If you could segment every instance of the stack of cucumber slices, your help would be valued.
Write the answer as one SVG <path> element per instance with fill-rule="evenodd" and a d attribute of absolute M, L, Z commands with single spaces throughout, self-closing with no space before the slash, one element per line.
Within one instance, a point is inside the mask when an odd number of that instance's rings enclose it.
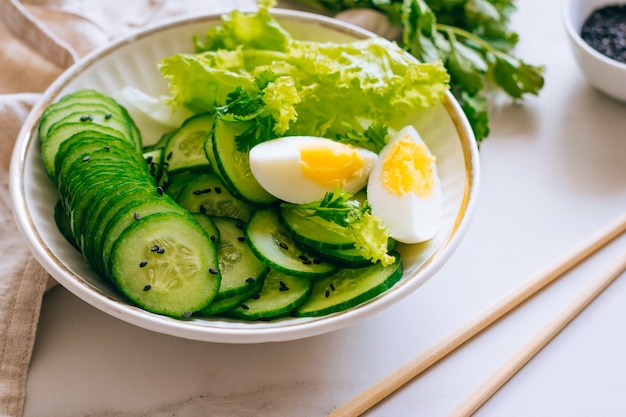
<path fill-rule="evenodd" d="M 125 109 L 110 97 L 94 90 L 81 90 L 66 95 L 45 109 L 40 120 L 39 133 L 43 163 L 59 194 L 54 216 L 59 230 L 82 255 L 92 270 L 111 283 L 131 302 L 148 311 L 174 317 L 218 316 L 244 320 L 268 320 L 286 316 L 320 316 L 348 309 L 381 294 L 402 277 L 401 255 L 394 253 L 396 261 L 390 265 L 367 262 L 345 238 L 330 233 L 318 224 L 281 209 L 276 200 L 250 180 L 246 155 L 238 155 L 232 140 L 235 133 L 214 114 L 196 114 L 175 130 L 166 134 L 153 146 L 144 148 L 139 130 Z"/>

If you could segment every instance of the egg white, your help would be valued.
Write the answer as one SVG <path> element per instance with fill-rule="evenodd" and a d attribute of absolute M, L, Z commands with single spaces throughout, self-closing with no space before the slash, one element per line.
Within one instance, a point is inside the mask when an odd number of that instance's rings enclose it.
<path fill-rule="evenodd" d="M 443 205 L 443 199 L 440 179 L 438 178 L 436 163 L 432 161 L 433 183 L 432 193 L 429 197 L 423 198 L 413 193 L 407 193 L 401 196 L 387 190 L 382 181 L 382 173 L 384 161 L 388 158 L 390 149 L 396 141 L 407 135 L 418 144 L 424 144 L 423 140 L 413 126 L 407 126 L 398 132 L 381 151 L 377 162 L 372 169 L 367 185 L 367 197 L 373 214 L 381 218 L 387 227 L 391 237 L 399 242 L 411 244 L 423 242 L 432 239 L 439 230 Z"/>
<path fill-rule="evenodd" d="M 309 136 L 289 136 L 267 141 L 254 146 L 249 152 L 249 162 L 252 173 L 259 184 L 267 191 L 279 199 L 290 203 L 301 204 L 309 203 L 322 199 L 327 192 L 333 191 L 336 187 L 322 185 L 307 177 L 303 171 L 300 155 L 300 150 L 305 147 L 313 145 L 318 146 L 330 146 L 336 142 L 325 138 Z M 353 147 L 364 161 L 363 167 L 358 177 L 346 179 L 342 186 L 344 190 L 355 193 L 364 188 L 367 182 L 369 174 L 377 159 L 376 153 L 360 148 Z"/>

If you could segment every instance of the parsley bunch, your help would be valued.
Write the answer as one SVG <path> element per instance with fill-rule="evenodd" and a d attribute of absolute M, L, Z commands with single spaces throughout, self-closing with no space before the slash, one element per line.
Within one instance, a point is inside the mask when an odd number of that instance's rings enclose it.
<path fill-rule="evenodd" d="M 402 28 L 401 47 L 423 62 L 442 61 L 450 75 L 451 92 L 459 102 L 472 126 L 476 139 L 480 143 L 489 133 L 489 118 L 487 110 L 487 92 L 494 87 L 502 91 L 515 100 L 523 98 L 524 94 L 538 95 L 544 83 L 544 67 L 527 64 L 511 53 L 520 37 L 509 28 L 510 18 L 515 9 L 514 0 L 298 0 L 302 3 L 320 8 L 332 13 L 355 8 L 365 8 L 377 10 L 385 14 L 391 24 Z"/>

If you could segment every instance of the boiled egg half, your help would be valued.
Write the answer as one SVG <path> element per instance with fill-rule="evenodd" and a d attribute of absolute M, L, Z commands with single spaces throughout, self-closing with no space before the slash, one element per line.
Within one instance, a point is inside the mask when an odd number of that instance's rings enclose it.
<path fill-rule="evenodd" d="M 376 153 L 325 138 L 309 136 L 288 136 L 260 143 L 250 150 L 249 161 L 252 173 L 260 185 L 271 194 L 284 201 L 297 204 L 309 203 L 322 199 L 326 193 L 340 187 L 347 191 L 355 193 L 363 188 L 367 184 L 368 176 L 378 157 Z"/>
<path fill-rule="evenodd" d="M 426 241 L 434 237 L 439 228 L 443 204 L 442 191 L 436 165 L 436 159 L 413 126 L 407 126 L 399 131 L 380 152 L 378 160 L 371 172 L 367 185 L 367 197 L 374 215 L 378 216 L 386 225 L 391 237 L 400 242 L 412 244 Z"/>

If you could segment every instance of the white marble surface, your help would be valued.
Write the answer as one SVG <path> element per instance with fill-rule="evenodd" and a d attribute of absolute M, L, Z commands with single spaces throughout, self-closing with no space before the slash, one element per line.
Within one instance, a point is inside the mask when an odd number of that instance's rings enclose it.
<path fill-rule="evenodd" d="M 513 26 L 522 36 L 516 53 L 530 63 L 546 65 L 546 85 L 539 97 L 530 97 L 520 106 L 505 101 L 492 111 L 492 135 L 481 145 L 482 185 L 478 208 L 467 237 L 447 264 L 434 278 L 400 303 L 355 326 L 305 340 L 257 345 L 213 344 L 180 339 L 137 328 L 101 313 L 58 286 L 46 295 L 27 384 L 25 417 L 124 416 L 238 416 L 323 416 L 414 357 L 621 214 L 626 203 L 626 106 L 603 96 L 589 87 L 574 62 L 561 23 L 561 1 L 519 0 Z M 485 404 L 475 415 L 552 417 L 621 416 L 626 412 L 626 334 L 623 329 L 626 312 L 626 277 L 621 277 Z M 408 416 L 443 417 L 506 360 L 615 258 L 626 239 L 619 240 L 566 276 L 366 414 L 373 417 Z"/>

